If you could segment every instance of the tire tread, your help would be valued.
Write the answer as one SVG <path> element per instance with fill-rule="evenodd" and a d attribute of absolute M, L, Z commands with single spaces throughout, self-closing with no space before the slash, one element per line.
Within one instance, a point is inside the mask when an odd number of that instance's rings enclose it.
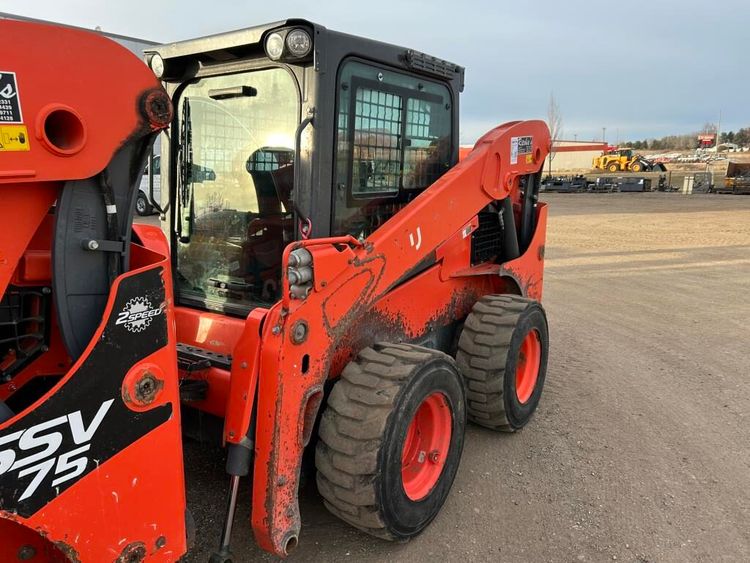
<path fill-rule="evenodd" d="M 383 435 L 400 391 L 414 371 L 427 361 L 436 356 L 454 361 L 441 352 L 407 344 L 379 343 L 360 352 L 355 360 L 346 366 L 330 394 L 327 407 L 321 419 L 318 444 L 315 452 L 318 490 L 327 509 L 342 520 L 371 535 L 390 540 L 397 539 L 388 529 L 379 511 L 376 489 L 377 468 L 379 452 L 384 445 Z"/>
<path fill-rule="evenodd" d="M 510 432 L 515 431 L 508 418 L 505 408 L 503 382 L 505 368 L 513 334 L 521 313 L 533 303 L 532 299 L 514 295 L 487 295 L 477 301 L 466 319 L 459 341 L 456 359 L 458 367 L 465 379 L 467 387 L 467 413 L 469 420 L 479 425 L 495 430 Z"/>

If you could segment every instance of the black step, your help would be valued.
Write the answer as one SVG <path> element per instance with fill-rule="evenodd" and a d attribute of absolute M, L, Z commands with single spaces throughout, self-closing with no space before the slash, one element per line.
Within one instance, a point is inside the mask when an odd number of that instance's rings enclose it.
<path fill-rule="evenodd" d="M 177 344 L 178 365 L 179 369 L 190 373 L 207 369 L 213 367 L 231 371 L 232 356 L 226 355 L 181 343 Z"/>

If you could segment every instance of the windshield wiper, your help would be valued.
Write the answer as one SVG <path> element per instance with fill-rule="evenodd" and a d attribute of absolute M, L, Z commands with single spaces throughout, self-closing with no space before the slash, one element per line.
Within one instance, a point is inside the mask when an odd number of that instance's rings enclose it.
<path fill-rule="evenodd" d="M 177 216 L 177 233 L 179 241 L 183 243 L 189 243 L 193 228 L 194 216 L 194 192 L 192 178 L 193 172 L 192 127 L 189 98 L 184 98 L 178 152 L 178 162 L 179 170 L 177 196 L 178 203 Z"/>

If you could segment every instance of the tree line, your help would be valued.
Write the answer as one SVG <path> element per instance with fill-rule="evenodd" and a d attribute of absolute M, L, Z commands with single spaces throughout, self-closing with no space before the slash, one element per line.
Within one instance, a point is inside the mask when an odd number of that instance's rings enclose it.
<path fill-rule="evenodd" d="M 670 150 L 693 149 L 700 147 L 698 135 L 705 134 L 716 133 L 716 126 L 713 124 L 705 124 L 702 131 L 689 134 L 679 135 L 672 135 L 659 138 L 652 138 L 641 140 L 624 142 L 622 146 L 636 149 L 659 150 Z M 720 135 L 720 143 L 732 143 L 742 146 L 750 146 L 750 127 L 745 127 L 735 131 L 722 132 Z"/>
<path fill-rule="evenodd" d="M 733 143 L 742 146 L 750 146 L 750 127 L 740 128 L 737 132 L 732 131 L 720 133 L 720 143 Z"/>

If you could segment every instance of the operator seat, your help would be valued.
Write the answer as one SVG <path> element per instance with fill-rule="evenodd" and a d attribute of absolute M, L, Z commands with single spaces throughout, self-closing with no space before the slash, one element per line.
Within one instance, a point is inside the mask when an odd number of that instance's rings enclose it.
<path fill-rule="evenodd" d="M 283 249 L 288 242 L 293 226 L 293 218 L 288 210 L 291 187 L 293 150 L 279 148 L 264 147 L 251 154 L 246 163 L 246 168 L 253 181 L 258 203 L 258 217 L 252 219 L 248 226 L 247 240 L 243 248 L 244 270 L 251 279 L 250 283 L 254 284 L 256 294 L 264 300 L 275 301 L 278 297 Z"/>

